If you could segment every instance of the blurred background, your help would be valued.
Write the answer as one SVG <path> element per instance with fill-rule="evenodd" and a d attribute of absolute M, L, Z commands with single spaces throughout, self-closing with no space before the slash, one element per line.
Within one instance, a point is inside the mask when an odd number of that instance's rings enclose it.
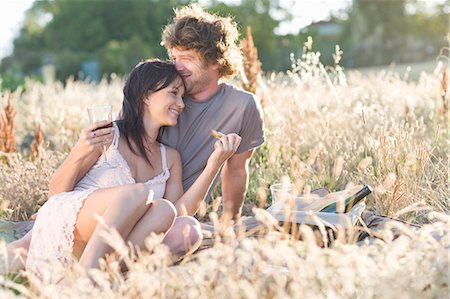
<path fill-rule="evenodd" d="M 174 17 L 173 8 L 192 3 L 199 3 L 210 11 L 233 16 L 239 25 L 241 36 L 245 35 L 246 26 L 251 26 L 254 40 L 264 72 L 285 71 L 291 68 L 291 52 L 296 57 L 301 57 L 303 44 L 310 35 L 313 39 L 313 50 L 321 53 L 320 59 L 324 65 L 334 65 L 333 55 L 337 44 L 344 53 L 340 64 L 346 69 L 364 69 L 389 65 L 418 64 L 422 70 L 433 70 L 439 55 L 448 56 L 448 42 L 450 1 L 440 0 L 325 0 L 207 0 L 189 1 L 185 0 L 93 1 L 66 1 L 0 0 L 0 65 L 1 89 L 14 90 L 23 83 L 26 77 L 41 81 L 65 80 L 69 77 L 96 82 L 113 74 L 124 75 L 140 60 L 151 57 L 167 58 L 165 50 L 160 44 L 162 28 Z"/>

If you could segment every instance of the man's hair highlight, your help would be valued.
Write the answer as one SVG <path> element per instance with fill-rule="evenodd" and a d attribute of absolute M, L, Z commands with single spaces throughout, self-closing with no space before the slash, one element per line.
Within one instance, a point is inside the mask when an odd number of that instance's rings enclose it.
<path fill-rule="evenodd" d="M 220 78 L 230 78 L 236 74 L 241 64 L 241 54 L 237 43 L 239 35 L 236 24 L 231 17 L 224 17 L 209 13 L 205 11 L 198 5 L 194 5 L 186 6 L 175 10 L 175 16 L 172 23 L 167 25 L 164 29 L 162 37 L 162 45 L 165 46 L 170 55 L 171 49 L 195 50 L 207 64 L 216 64 L 218 67 Z"/>

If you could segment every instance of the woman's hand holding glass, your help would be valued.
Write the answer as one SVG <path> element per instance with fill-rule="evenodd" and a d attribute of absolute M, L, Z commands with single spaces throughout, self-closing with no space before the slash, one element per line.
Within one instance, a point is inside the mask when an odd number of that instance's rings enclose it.
<path fill-rule="evenodd" d="M 109 104 L 103 104 L 99 105 L 95 105 L 87 108 L 90 124 L 98 123 L 100 121 L 108 121 L 105 125 L 98 128 L 94 131 L 92 131 L 92 136 L 93 138 L 97 137 L 97 129 L 104 128 L 113 127 L 112 122 L 112 106 Z M 102 166 L 113 168 L 116 167 L 107 161 L 106 150 L 106 144 L 102 142 L 102 147 L 103 159 Z"/>
<path fill-rule="evenodd" d="M 241 137 L 234 133 L 224 135 L 214 144 L 214 150 L 208 160 L 208 164 L 213 163 L 215 166 L 219 167 L 228 159 L 234 154 L 235 154 L 239 146 L 241 141 Z"/>
<path fill-rule="evenodd" d="M 81 131 L 80 137 L 77 143 L 73 149 L 73 151 L 76 151 L 80 157 L 85 157 L 97 151 L 101 155 L 103 147 L 111 143 L 114 135 L 114 127 L 104 127 L 112 123 L 109 121 L 99 121 L 89 125 Z"/>

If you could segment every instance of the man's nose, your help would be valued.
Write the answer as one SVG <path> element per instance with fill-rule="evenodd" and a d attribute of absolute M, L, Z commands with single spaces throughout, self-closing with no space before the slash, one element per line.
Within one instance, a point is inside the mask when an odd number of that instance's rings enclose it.
<path fill-rule="evenodd" d="M 178 60 L 175 60 L 175 66 L 176 70 L 180 71 L 184 69 L 184 66 L 182 62 Z"/>

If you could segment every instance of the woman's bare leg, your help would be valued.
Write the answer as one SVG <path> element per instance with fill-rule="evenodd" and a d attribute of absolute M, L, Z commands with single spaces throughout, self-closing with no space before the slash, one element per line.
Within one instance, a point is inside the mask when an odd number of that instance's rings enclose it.
<path fill-rule="evenodd" d="M 105 189 L 101 189 L 94 192 L 85 200 L 84 204 L 79 213 L 75 227 L 74 240 L 77 243 L 87 243 L 79 261 L 81 265 L 87 268 L 94 268 L 98 267 L 98 259 L 103 257 L 112 250 L 102 239 L 101 234 L 107 228 L 102 224 L 97 223 L 96 214 L 102 217 L 104 224 L 108 227 L 117 229 L 121 236 L 126 239 L 135 225 L 146 212 L 150 205 L 145 205 L 149 188 L 143 184 L 134 184 Z"/>
<path fill-rule="evenodd" d="M 28 252 L 31 240 L 32 232 L 32 230 L 31 230 L 27 233 L 21 238 L 7 244 L 7 250 L 9 254 L 13 256 L 14 255 L 18 252 L 19 252 L 26 257 L 26 255 Z"/>
<path fill-rule="evenodd" d="M 136 224 L 128 236 L 127 241 L 132 243 L 135 246 L 139 248 L 144 248 L 145 239 L 152 232 L 159 234 L 161 233 L 166 234 L 169 229 L 171 228 L 175 221 L 177 213 L 175 206 L 169 201 L 164 199 L 158 199 L 153 201 L 150 207 L 147 211 Z"/>
<path fill-rule="evenodd" d="M 11 242 L 7 245 L 8 249 L 9 250 L 13 251 L 17 249 L 21 249 L 26 251 L 27 252 L 28 252 L 31 240 L 32 230 L 31 230 L 27 233 L 21 238 L 12 242 Z"/>
<path fill-rule="evenodd" d="M 9 268 L 8 270 L 12 272 L 16 272 L 25 268 L 26 259 L 30 244 L 31 239 L 32 231 L 29 232 L 19 239 L 14 241 L 7 244 L 8 262 Z"/>

